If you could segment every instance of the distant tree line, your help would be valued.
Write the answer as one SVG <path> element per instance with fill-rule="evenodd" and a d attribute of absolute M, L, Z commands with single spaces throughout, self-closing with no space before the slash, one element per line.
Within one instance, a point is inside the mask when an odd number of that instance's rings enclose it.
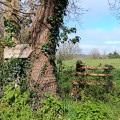
<path fill-rule="evenodd" d="M 91 59 L 109 59 L 107 58 L 112 59 L 120 58 L 120 54 L 116 51 L 115 51 L 112 53 L 106 54 L 106 51 L 103 51 L 105 52 L 101 55 L 98 49 L 97 48 L 93 48 L 95 49 L 92 49 L 90 53 L 86 56 L 86 58 Z"/>
<path fill-rule="evenodd" d="M 109 53 L 108 55 L 109 59 L 120 58 L 120 56 L 115 50 L 113 53 Z"/>
<path fill-rule="evenodd" d="M 56 59 L 60 58 L 60 59 L 64 60 L 77 59 L 113 59 L 120 58 L 120 54 L 116 51 L 112 52 L 114 53 L 109 53 L 107 54 L 105 50 L 104 50 L 102 54 L 100 54 L 100 51 L 96 48 L 91 49 L 90 53 L 86 55 L 87 54 L 82 54 L 81 50 L 82 52 L 82 50 L 78 44 L 74 44 L 70 42 L 64 42 L 64 43 L 59 46 L 61 47 L 59 47 L 56 55 Z"/>

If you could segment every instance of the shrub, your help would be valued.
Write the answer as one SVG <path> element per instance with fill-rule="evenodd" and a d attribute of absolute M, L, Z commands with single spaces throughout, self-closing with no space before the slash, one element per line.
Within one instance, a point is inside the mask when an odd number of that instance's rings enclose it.
<path fill-rule="evenodd" d="M 110 59 L 119 58 L 120 58 L 120 56 L 115 50 L 113 54 L 111 53 L 110 52 L 108 56 Z"/>

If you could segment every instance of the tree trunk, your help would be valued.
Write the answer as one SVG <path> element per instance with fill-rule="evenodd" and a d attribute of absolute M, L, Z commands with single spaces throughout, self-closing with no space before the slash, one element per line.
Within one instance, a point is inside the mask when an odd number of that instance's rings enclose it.
<path fill-rule="evenodd" d="M 30 30 L 31 32 L 32 42 L 32 46 L 34 50 L 34 52 L 32 56 L 31 64 L 32 68 L 31 75 L 30 88 L 33 90 L 37 90 L 40 98 L 43 97 L 44 93 L 53 94 L 55 97 L 56 95 L 57 86 L 56 81 L 56 77 L 54 73 L 54 68 L 53 68 L 55 64 L 53 63 L 52 65 L 51 63 L 48 59 L 48 57 L 41 51 L 42 45 L 49 41 L 49 29 L 50 25 L 47 21 L 48 17 L 54 15 L 54 9 L 56 4 L 56 0 L 41 0 L 41 6 L 37 13 L 33 22 L 33 24 Z M 38 86 L 40 87 L 36 87 L 36 83 Z M 55 49 L 54 47 L 53 49 Z M 38 57 L 35 57 L 36 56 Z"/>

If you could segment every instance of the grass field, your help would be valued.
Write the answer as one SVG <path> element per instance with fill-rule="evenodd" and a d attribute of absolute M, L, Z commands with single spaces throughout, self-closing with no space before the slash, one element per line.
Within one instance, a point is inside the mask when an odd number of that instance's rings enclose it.
<path fill-rule="evenodd" d="M 97 66 L 95 67 L 99 66 L 100 62 L 101 63 L 103 67 L 106 63 L 107 64 L 114 66 L 117 70 L 120 70 L 120 59 L 89 59 L 87 60 L 82 60 L 84 64 L 91 66 Z M 66 60 L 62 62 L 65 64 L 65 65 L 70 67 L 71 66 L 75 67 L 76 61 L 78 60 Z"/>

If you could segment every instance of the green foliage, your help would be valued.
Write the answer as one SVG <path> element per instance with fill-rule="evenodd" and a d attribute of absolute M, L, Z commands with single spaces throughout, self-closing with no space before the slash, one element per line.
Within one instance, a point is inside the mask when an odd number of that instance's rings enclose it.
<path fill-rule="evenodd" d="M 94 97 L 94 99 L 104 101 L 109 101 L 108 96 L 107 98 L 106 94 L 111 93 L 112 93 L 114 88 L 112 88 L 112 87 L 108 85 L 105 86 L 101 85 L 100 86 L 96 85 L 98 86 L 92 85 L 88 86 L 85 87 L 83 92 L 85 93 L 83 95 L 91 97 Z"/>
<path fill-rule="evenodd" d="M 64 104 L 63 101 L 58 100 L 52 96 L 45 94 L 47 95 L 45 95 L 47 99 L 45 100 L 43 100 L 40 102 L 43 106 L 39 111 L 40 114 L 39 114 L 38 118 L 41 118 L 41 120 L 62 120 L 65 113 L 67 113 L 67 109 L 66 109 Z"/>
<path fill-rule="evenodd" d="M 114 53 L 109 53 L 108 57 L 111 59 L 118 58 L 120 58 L 120 56 L 115 50 Z"/>
<path fill-rule="evenodd" d="M 74 79 L 71 73 L 74 71 L 74 67 L 66 67 L 61 60 L 57 60 L 58 66 L 58 71 L 60 75 L 59 78 L 59 90 L 60 95 L 62 98 L 62 100 L 58 100 L 52 96 L 48 95 L 45 95 L 46 99 L 37 103 L 42 107 L 38 110 L 32 109 L 32 103 L 30 107 L 30 102 L 36 102 L 32 100 L 34 99 L 37 94 L 38 93 L 34 91 L 33 97 L 31 97 L 31 93 L 27 90 L 25 91 L 21 91 L 21 86 L 18 86 L 15 90 L 14 86 L 14 82 L 8 82 L 9 85 L 3 87 L 2 94 L 3 94 L 1 99 L 0 100 L 0 120 L 5 120 L 9 119 L 14 120 L 22 120 L 20 119 L 26 120 L 30 119 L 31 120 L 65 120 L 95 120 L 108 120 L 112 119 L 115 120 L 119 119 L 120 97 L 119 99 L 120 92 L 116 91 L 112 91 L 108 93 L 103 90 L 105 90 L 103 87 L 99 86 L 92 86 L 88 88 L 84 89 L 83 93 L 89 93 L 87 94 L 83 94 L 81 97 L 81 101 L 78 101 L 78 103 L 75 102 L 74 96 L 72 97 L 69 96 L 70 91 L 72 87 L 70 82 Z M 27 61 L 23 63 L 22 64 L 20 59 L 11 59 L 8 64 L 7 61 L 5 64 L 7 64 L 9 69 L 9 67 L 11 66 L 15 66 L 10 70 L 14 69 L 10 73 L 15 72 L 15 70 L 19 71 L 21 69 L 19 69 L 15 67 L 22 66 L 22 68 L 28 68 L 29 66 L 29 60 L 27 63 Z M 26 81 L 25 73 L 23 77 Z M 45 69 L 47 64 L 46 63 L 44 68 Z M 9 66 L 9 64 L 13 64 L 12 65 Z M 112 108 L 113 108 L 114 106 L 114 112 Z M 96 96 L 94 97 L 91 96 Z"/>
<path fill-rule="evenodd" d="M 11 83 L 11 84 L 4 87 L 3 91 L 4 97 L 0 99 L 0 120 L 21 120 L 21 119 L 23 120 L 34 119 L 34 112 L 32 112 L 29 104 L 30 100 L 30 96 L 29 98 L 30 94 L 29 91 L 27 91 L 23 93 L 21 93 L 21 91 L 20 86 L 16 88 L 12 87 L 14 86 L 14 82 Z"/>
<path fill-rule="evenodd" d="M 13 87 L 15 83 L 13 81 L 12 83 L 4 87 L 3 91 L 4 97 L 3 96 L 0 100 L 0 120 L 9 120 L 7 119 L 14 120 L 29 120 L 27 119 L 34 120 L 62 120 L 64 115 L 67 111 L 67 110 L 64 105 L 62 101 L 58 100 L 52 96 L 46 95 L 46 99 L 42 100 L 40 103 L 42 107 L 36 111 L 32 111 L 30 105 L 31 100 L 30 97 L 30 92 L 28 91 L 23 92 L 25 93 L 21 93 L 20 85 L 16 88 Z"/>
<path fill-rule="evenodd" d="M 9 46 L 10 47 L 15 46 L 15 44 L 12 40 L 13 35 L 14 37 L 13 32 L 17 35 L 18 33 L 19 28 L 20 30 L 20 26 L 18 25 L 14 25 L 13 22 L 12 22 L 8 20 L 4 20 L 5 31 L 6 31 L 8 35 L 6 37 L 5 35 L 5 40 L 0 43 L 1 44 L 4 46 Z"/>
<path fill-rule="evenodd" d="M 58 76 L 57 81 L 58 79 L 57 84 L 57 88 L 58 86 L 57 92 L 60 94 L 58 95 L 62 97 L 69 96 L 70 92 L 71 92 L 72 86 L 71 81 L 74 79 L 72 73 L 74 71 L 73 67 L 69 67 L 64 64 L 63 63 L 61 59 L 58 59 L 57 62 L 57 78 Z"/>
<path fill-rule="evenodd" d="M 41 108 L 36 111 L 32 111 L 31 108 L 29 104 L 31 100 L 29 91 L 27 91 L 23 93 L 21 93 L 20 86 L 15 89 L 13 86 L 14 86 L 14 82 L 13 82 L 9 85 L 5 86 L 3 90 L 4 96 L 4 97 L 0 99 L 0 120 L 9 120 L 7 119 L 14 120 L 22 120 L 20 119 L 26 120 L 30 119 L 31 120 L 65 120 L 100 120 L 110 120 L 112 117 L 110 113 L 111 113 L 110 111 L 106 110 L 106 108 L 99 102 L 95 102 L 94 99 L 89 99 L 85 102 L 76 103 L 71 99 L 70 98 L 65 100 L 58 100 L 52 96 L 46 94 L 46 99 L 42 100 L 39 104 L 41 104 Z M 113 101 L 115 101 L 119 103 L 119 101 L 117 98 L 113 97 Z M 85 98 L 85 96 L 84 95 L 82 98 L 83 102 Z"/>
<path fill-rule="evenodd" d="M 105 64 L 105 67 L 108 67 L 109 69 L 104 70 L 104 73 L 110 74 L 112 71 L 114 67 L 111 65 Z"/>
<path fill-rule="evenodd" d="M 42 50 L 41 48 L 42 52 L 44 52 L 45 55 L 49 54 L 54 50 L 50 49 L 52 44 L 52 43 L 48 41 L 47 43 L 46 41 L 46 43 L 42 45 Z"/>
<path fill-rule="evenodd" d="M 112 118 L 112 120 L 119 120 L 120 116 L 119 112 L 120 114 L 120 102 L 115 103 L 114 101 L 114 103 L 108 102 L 106 103 L 101 103 L 103 104 L 103 108 L 107 109 L 105 110 L 109 112 L 107 113 L 110 113 Z"/>
<path fill-rule="evenodd" d="M 83 120 L 87 119 L 88 120 L 111 119 L 109 113 L 100 105 L 101 103 L 90 100 L 87 98 L 88 96 L 92 98 L 91 96 L 95 97 L 98 99 L 102 98 L 102 101 L 104 97 L 109 98 L 108 100 L 113 102 L 111 103 L 118 103 L 120 98 L 113 95 L 112 94 L 111 96 L 112 92 L 108 94 L 109 90 L 106 86 L 106 88 L 100 86 L 96 86 L 86 87 L 83 92 L 84 93 L 81 97 L 81 104 L 75 104 L 73 103 L 69 105 L 69 107 L 66 106 L 65 98 L 66 96 L 70 98 L 69 94 L 71 91 L 72 86 L 71 82 L 73 79 L 72 72 L 74 71 L 73 68 L 66 69 L 64 65 L 62 65 L 62 61 L 58 60 L 59 66 L 58 72 L 59 74 L 59 79 L 58 83 L 59 87 L 58 92 L 59 90 L 60 96 L 65 99 L 63 101 L 59 100 L 58 100 L 52 96 L 46 95 L 46 99 L 39 103 L 41 105 L 41 109 L 35 111 L 35 109 L 33 108 L 36 103 L 36 98 L 38 98 L 36 89 L 31 95 L 28 90 L 29 86 L 28 85 L 28 73 L 25 72 L 30 68 L 30 60 L 14 59 L 13 58 L 9 60 L 0 68 L 0 86 L 2 89 L 2 95 L 0 101 L 0 120 L 6 120 L 8 119 L 13 120 L 17 119 L 18 120 L 22 120 L 20 119 L 26 120 L 30 119 L 30 120 L 34 119 L 39 120 L 61 120 L 59 119 L 77 120 L 81 119 Z M 68 4 L 68 0 L 58 0 L 59 4 L 55 7 L 56 14 L 53 16 L 49 16 L 48 18 L 48 22 L 51 26 L 49 29 L 49 41 L 42 45 L 42 52 L 47 56 L 51 63 L 55 66 L 54 60 L 55 60 L 56 45 L 58 47 L 60 42 L 63 42 L 68 40 L 68 34 L 77 32 L 75 28 L 73 28 L 69 29 L 65 27 L 63 27 L 63 15 L 66 15 L 65 11 Z M 2 44 L 3 48 L 6 45 L 11 47 L 15 45 L 13 41 L 12 40 L 13 35 L 12 32 L 16 33 L 19 28 L 19 26 L 14 26 L 11 21 L 5 21 L 4 26 L 5 24 L 5 30 L 8 34 L 8 35 L 5 40 L 5 42 L 0 42 L 0 47 Z M 79 41 L 80 38 L 77 35 L 74 39 L 70 39 L 74 44 Z M 15 82 L 12 82 L 19 78 L 20 82 L 18 87 L 16 88 L 14 87 Z M 43 68 L 40 72 L 40 76 L 39 77 L 45 72 L 47 66 L 46 62 Z M 116 52 L 114 56 L 117 56 Z M 60 27 L 61 29 L 62 32 L 60 32 Z M 29 70 L 30 74 L 31 70 Z M 29 105 L 31 102 L 31 106 Z M 37 55 L 36 58 L 38 57 Z M 53 68 L 56 69 L 55 67 Z M 108 72 L 110 71 L 105 71 Z M 87 93 L 89 94 L 84 94 Z"/>
<path fill-rule="evenodd" d="M 9 33 L 15 32 L 16 34 L 17 32 L 17 30 L 21 28 L 20 27 L 19 25 L 13 25 L 13 22 L 9 21 L 10 20 L 6 20 L 4 21 L 5 31 Z"/>
<path fill-rule="evenodd" d="M 28 80 L 27 79 L 29 72 L 27 74 L 26 70 L 30 68 L 30 59 L 24 60 L 16 58 L 12 58 L 10 59 L 6 62 L 4 64 L 2 68 L 0 68 L 0 86 L 1 88 L 6 85 L 10 83 L 8 82 L 12 82 L 16 80 L 17 80 L 17 78 L 19 79 L 20 83 L 19 83 L 21 86 L 23 91 L 28 88 L 28 82 L 27 84 Z"/>
<path fill-rule="evenodd" d="M 4 36 L 4 39 L 1 39 L 0 42 L 0 68 L 2 66 L 3 62 L 3 50 L 5 47 L 6 46 L 11 47 L 15 46 L 15 44 L 12 39 L 12 37 L 16 35 L 17 36 L 18 35 L 18 31 L 20 28 L 20 26 L 18 25 L 14 25 L 12 21 L 6 20 L 4 20 L 4 25 L 5 31 L 7 34 L 6 35 L 8 36 Z"/>
<path fill-rule="evenodd" d="M 76 33 L 76 28 L 74 28 L 68 29 L 67 27 L 63 26 L 61 26 L 61 29 L 63 32 L 62 31 L 59 37 L 59 41 L 61 41 L 61 43 L 65 43 L 63 42 L 68 40 L 68 43 L 70 41 L 74 44 L 78 42 L 79 42 L 80 38 L 81 37 L 77 36 L 76 37 L 72 39 L 68 39 L 68 34 L 75 33 Z M 59 46 L 59 45 L 58 44 L 58 46 Z"/>
<path fill-rule="evenodd" d="M 67 105 L 68 107 L 68 114 L 66 116 L 67 119 L 72 120 L 110 120 L 111 116 L 110 115 L 103 107 L 99 102 L 94 102 L 91 100 L 86 101 L 88 102 L 83 103 L 79 104 L 81 103 L 74 104 L 76 103 L 67 103 L 66 107 Z"/>

